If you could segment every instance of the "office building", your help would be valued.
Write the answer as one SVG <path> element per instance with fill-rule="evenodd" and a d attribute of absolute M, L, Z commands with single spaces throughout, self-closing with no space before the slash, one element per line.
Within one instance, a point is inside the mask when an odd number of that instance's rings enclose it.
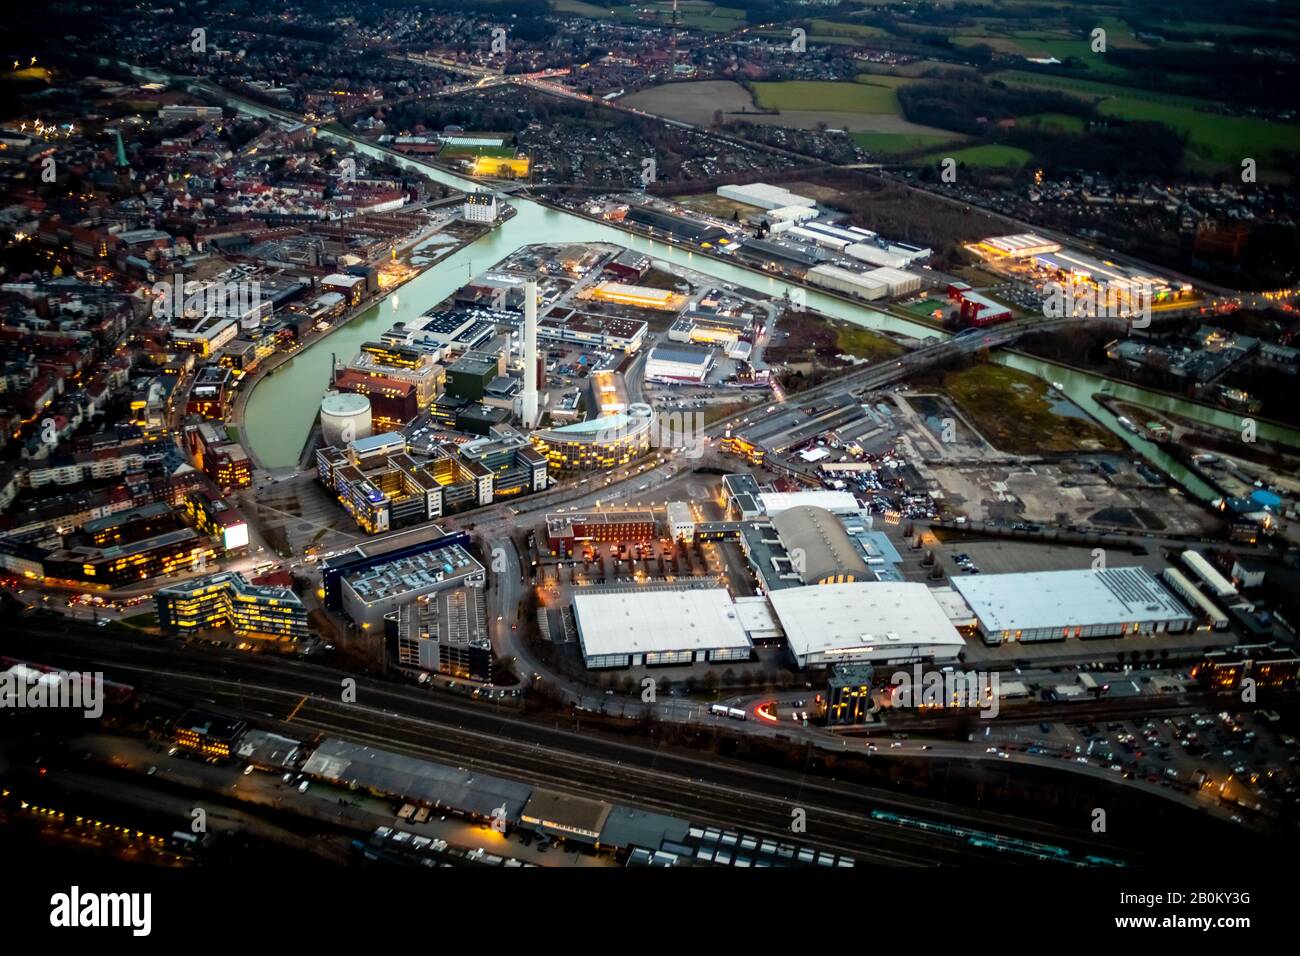
<path fill-rule="evenodd" d="M 546 515 L 547 540 L 551 548 L 556 549 L 562 546 L 572 548 L 574 544 L 589 542 L 603 543 L 646 542 L 654 540 L 657 536 L 655 515 L 649 510 L 605 511 L 560 513 Z"/>
<path fill-rule="evenodd" d="M 342 575 L 339 581 L 342 609 L 352 621 L 364 630 L 382 628 L 384 616 L 404 605 L 430 594 L 456 587 L 482 587 L 485 582 L 485 569 L 461 543 L 452 543 L 408 553 L 403 549 L 390 558 L 380 557 L 362 568 Z"/>
<path fill-rule="evenodd" d="M 1192 669 L 1191 674 L 1212 692 L 1239 696 L 1243 681 L 1248 679 L 1254 682 L 1254 688 L 1264 690 L 1295 690 L 1300 672 L 1300 655 L 1293 649 L 1266 644 L 1240 645 L 1207 653 L 1202 661 Z"/>
<path fill-rule="evenodd" d="M 551 469 L 560 473 L 612 469 L 632 462 L 649 452 L 654 436 L 655 415 L 649 404 L 633 403 L 625 412 L 534 432 L 530 437 L 535 447 L 547 460 Z"/>
<path fill-rule="evenodd" d="M 231 758 L 237 745 L 247 730 L 247 724 L 242 720 L 227 717 L 192 708 L 176 720 L 173 730 L 173 739 L 178 747 L 207 758 L 226 761 Z"/>
<path fill-rule="evenodd" d="M 44 563 L 46 577 L 51 579 L 114 588 L 137 583 L 159 576 L 187 571 L 205 566 L 205 562 L 214 561 L 217 553 L 213 545 L 190 528 L 183 528 L 133 542 L 100 548 L 86 545 L 61 548 L 48 554 Z"/>
<path fill-rule="evenodd" d="M 166 586 L 155 593 L 154 600 L 159 627 L 170 633 L 184 636 L 211 630 L 227 629 L 237 635 L 285 641 L 298 641 L 309 635 L 306 607 L 291 588 L 253 585 L 240 572 L 220 572 L 209 576 Z"/>
<path fill-rule="evenodd" d="M 384 615 L 385 635 L 394 642 L 399 665 L 427 672 L 480 681 L 491 681 L 493 661 L 485 590 L 480 587 L 453 587 L 415 599 Z"/>

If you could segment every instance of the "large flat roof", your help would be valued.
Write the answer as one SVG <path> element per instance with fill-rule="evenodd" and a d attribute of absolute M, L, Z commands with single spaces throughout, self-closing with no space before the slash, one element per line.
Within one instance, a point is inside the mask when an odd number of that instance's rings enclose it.
<path fill-rule="evenodd" d="M 748 647 L 750 641 L 729 593 L 723 588 L 679 589 L 636 588 L 623 590 L 580 592 L 574 594 L 573 607 L 584 649 L 587 656 Z"/>
<path fill-rule="evenodd" d="M 1140 567 L 1120 567 L 1094 571 L 1090 569 L 978 575 L 953 578 L 952 584 L 989 632 L 1074 627 L 1130 622 L 1169 621 L 1192 617 L 1187 609 L 1145 569 Z"/>
<path fill-rule="evenodd" d="M 446 806 L 488 817 L 505 807 L 505 819 L 514 822 L 532 793 L 532 787 L 523 783 L 374 748 L 335 738 L 328 738 L 321 742 L 302 768 L 304 773 L 346 786 L 354 785 L 400 798 L 417 800 L 436 806 Z"/>
<path fill-rule="evenodd" d="M 863 658 L 887 655 L 895 648 L 900 652 L 914 646 L 937 650 L 944 647 L 961 648 L 965 643 L 925 584 L 905 582 L 854 582 L 787 588 L 771 591 L 769 597 L 792 651 L 800 657 L 822 653 L 840 653 L 860 650 Z"/>
<path fill-rule="evenodd" d="M 823 509 L 832 513 L 856 513 L 861 511 L 862 507 L 855 496 L 847 491 L 813 489 L 799 492 L 763 492 L 758 496 L 768 516 L 774 517 L 790 509 L 808 506 Z"/>

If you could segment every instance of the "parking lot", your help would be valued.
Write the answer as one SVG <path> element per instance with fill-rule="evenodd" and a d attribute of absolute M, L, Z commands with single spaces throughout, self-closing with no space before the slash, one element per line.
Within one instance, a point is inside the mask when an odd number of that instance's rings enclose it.
<path fill-rule="evenodd" d="M 1264 824 L 1285 814 L 1293 816 L 1300 804 L 1296 773 L 1300 757 L 1295 737 L 1276 730 L 1266 710 L 1241 714 L 1225 712 L 1106 722 L 1065 722 L 1013 725 L 991 720 L 976 739 L 987 740 L 991 749 L 1003 748 L 1050 756 L 1108 769 L 1124 779 L 1142 780 L 1226 809 L 1238 823 L 1253 820 Z"/>

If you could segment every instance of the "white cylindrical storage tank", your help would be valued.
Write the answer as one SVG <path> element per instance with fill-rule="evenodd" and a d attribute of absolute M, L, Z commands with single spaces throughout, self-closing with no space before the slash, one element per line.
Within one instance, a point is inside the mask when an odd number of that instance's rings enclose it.
<path fill-rule="evenodd" d="M 331 392 L 322 399 L 320 413 L 323 441 L 326 446 L 343 447 L 353 440 L 372 436 L 372 412 L 369 398 L 363 395 L 345 392 Z"/>

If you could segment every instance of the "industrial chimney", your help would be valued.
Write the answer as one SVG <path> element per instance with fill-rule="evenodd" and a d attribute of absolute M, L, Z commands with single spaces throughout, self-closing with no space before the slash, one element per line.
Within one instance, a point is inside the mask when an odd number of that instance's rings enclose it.
<path fill-rule="evenodd" d="M 522 425 L 527 429 L 536 428 L 539 416 L 539 374 L 537 348 L 537 284 L 535 280 L 527 280 L 525 287 L 523 338 L 522 344 L 524 367 L 524 381 L 521 408 Z"/>

